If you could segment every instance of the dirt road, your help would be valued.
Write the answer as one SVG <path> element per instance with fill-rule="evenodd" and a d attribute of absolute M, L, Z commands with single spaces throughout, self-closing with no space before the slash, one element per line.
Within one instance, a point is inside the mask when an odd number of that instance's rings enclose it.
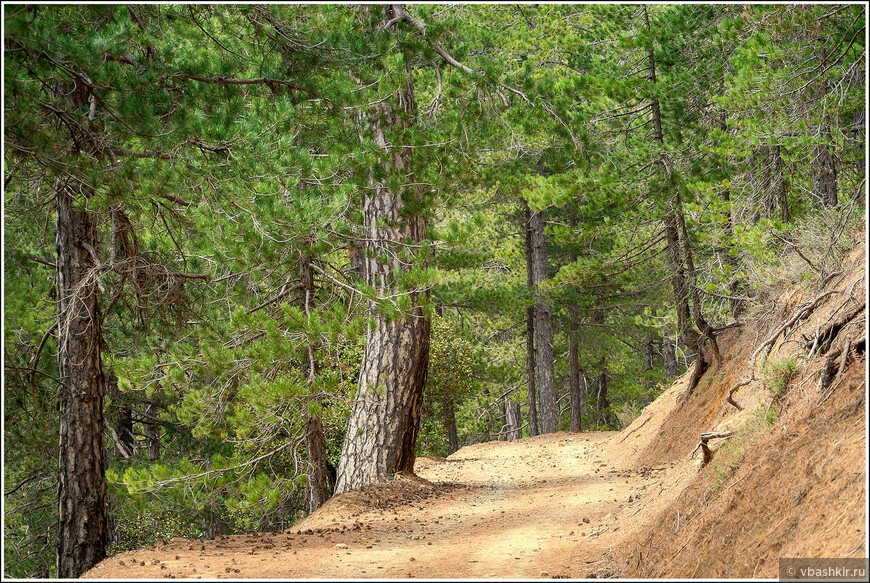
<path fill-rule="evenodd" d="M 172 539 L 160 545 L 111 557 L 86 574 L 85 578 L 369 578 L 544 578 L 618 575 L 618 568 L 607 553 L 620 536 L 631 529 L 631 517 L 655 499 L 653 487 L 665 468 L 629 469 L 629 458 L 613 437 L 619 434 L 590 432 L 577 434 L 559 433 L 511 442 L 491 442 L 467 447 L 447 458 L 420 457 L 415 472 L 435 486 L 400 479 L 378 497 L 363 500 L 339 497 L 286 533 L 262 533 L 205 540 Z"/>

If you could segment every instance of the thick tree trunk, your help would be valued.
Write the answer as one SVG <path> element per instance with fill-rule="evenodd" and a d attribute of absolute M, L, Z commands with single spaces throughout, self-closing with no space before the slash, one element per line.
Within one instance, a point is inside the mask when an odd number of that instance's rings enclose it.
<path fill-rule="evenodd" d="M 56 198 L 57 220 L 56 231 L 58 310 L 58 366 L 61 383 L 59 399 L 59 423 L 60 427 L 58 505 L 58 578 L 76 578 L 105 558 L 109 531 L 105 474 L 107 460 L 102 438 L 104 426 L 103 409 L 104 380 L 101 358 L 101 316 L 99 312 L 97 279 L 94 270 L 99 260 L 94 256 L 97 247 L 96 226 L 90 213 L 74 209 L 74 197 L 68 184 L 61 184 Z"/>
<path fill-rule="evenodd" d="M 540 432 L 544 434 L 558 431 L 558 415 L 554 376 L 553 347 L 553 335 L 551 311 L 549 304 L 538 292 L 538 284 L 547 278 L 548 259 L 546 238 L 544 232 L 545 212 L 532 212 L 529 227 L 531 235 L 532 276 L 536 294 L 535 305 L 534 343 L 535 347 L 535 381 L 540 408 L 539 414 Z"/>
<path fill-rule="evenodd" d="M 422 305 L 428 301 L 429 291 L 409 291 L 410 313 L 398 318 L 386 318 L 373 302 L 370 306 L 371 321 L 366 334 L 366 347 L 362 363 L 358 389 L 353 405 L 338 471 L 336 494 L 392 479 L 396 473 L 413 473 L 416 442 L 422 412 L 423 394 L 428 370 L 430 319 L 424 315 Z M 411 267 L 407 245 L 420 243 L 426 238 L 426 221 L 421 215 L 404 212 L 404 197 L 388 188 L 371 170 L 363 204 L 367 253 L 365 258 L 366 282 L 384 297 L 397 294 L 395 276 Z M 397 94 L 397 103 L 382 102 L 374 115 L 362 120 L 363 131 L 369 132 L 376 143 L 387 152 L 390 159 L 382 170 L 388 175 L 401 176 L 406 182 L 414 182 L 408 160 L 410 148 L 398 148 L 390 144 L 386 136 L 389 131 L 412 127 L 416 109 L 411 71 L 409 64 L 406 68 L 407 86 Z M 405 188 L 405 197 L 413 196 L 414 186 Z M 392 7 L 387 5 L 386 18 L 391 18 Z"/>

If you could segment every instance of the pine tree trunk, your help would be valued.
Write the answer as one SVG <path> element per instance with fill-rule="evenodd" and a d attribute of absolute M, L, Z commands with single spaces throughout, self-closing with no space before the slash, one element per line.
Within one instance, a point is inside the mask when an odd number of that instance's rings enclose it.
<path fill-rule="evenodd" d="M 314 512 L 329 499 L 329 471 L 327 465 L 326 443 L 320 411 L 314 414 L 307 410 L 305 417 L 305 436 L 308 467 L 307 477 L 308 499 L 308 513 Z M 314 297 L 315 289 L 314 273 L 311 262 L 311 256 L 304 252 L 300 255 L 299 266 L 300 295 L 299 302 L 303 314 L 308 318 L 315 303 Z M 319 367 L 315 357 L 315 339 L 309 338 L 303 358 L 303 370 L 309 395 L 312 391 L 316 376 L 319 372 Z"/>
<path fill-rule="evenodd" d="M 836 159 L 828 145 L 819 145 L 814 149 L 816 170 L 813 177 L 814 181 L 814 187 L 817 195 L 824 206 L 833 206 L 837 204 L 838 198 L 837 182 L 838 178 Z M 823 124 L 820 130 L 821 135 L 830 141 L 831 139 L 831 129 L 829 124 Z"/>
<path fill-rule="evenodd" d="M 459 450 L 458 432 L 455 415 L 455 410 L 452 402 L 450 399 L 446 399 L 443 403 L 443 407 L 445 414 L 445 419 L 448 436 L 448 455 L 449 455 Z"/>
<path fill-rule="evenodd" d="M 569 333 L 569 388 L 570 410 L 570 432 L 578 432 L 582 431 L 582 417 L 585 404 L 585 390 L 581 389 L 581 381 L 585 386 L 585 380 L 581 377 L 579 369 L 579 357 L 578 342 L 576 338 L 578 327 L 575 321 L 573 322 Z"/>
<path fill-rule="evenodd" d="M 527 308 L 526 321 L 526 372 L 529 414 L 529 432 L 530 438 L 539 435 L 537 404 L 537 396 L 535 380 L 535 344 L 534 337 L 535 309 L 532 305 Z M 530 225 L 531 221 L 531 211 L 525 200 L 521 200 L 524 209 L 525 219 L 525 252 L 527 272 L 527 286 L 531 294 L 534 287 L 532 248 L 532 241 Z"/>
<path fill-rule="evenodd" d="M 582 418 L 586 397 L 585 379 L 583 379 L 584 386 L 581 391 L 581 378 L 579 366 L 579 351 L 578 340 L 579 326 L 578 322 L 579 318 L 578 310 L 572 307 L 569 311 L 571 324 L 570 324 L 568 337 L 569 341 L 569 391 L 570 413 L 570 432 L 582 432 Z M 572 214 L 569 220 L 569 225 L 574 229 L 577 225 L 577 218 Z M 570 262 L 575 263 L 578 259 L 578 255 L 573 249 L 569 256 Z"/>
<path fill-rule="evenodd" d="M 521 407 L 519 403 L 509 401 L 505 401 L 506 435 L 506 440 L 511 441 L 517 440 L 522 437 L 521 432 L 521 428 L 522 424 L 521 419 Z"/>
<path fill-rule="evenodd" d="M 720 253 L 721 260 L 732 268 L 733 273 L 737 273 L 738 262 L 731 252 L 734 246 L 731 242 L 734 237 L 734 228 L 733 213 L 731 209 L 731 204 L 730 188 L 725 188 L 722 193 L 722 200 L 728 205 L 729 209 L 726 216 L 726 222 L 724 226 L 726 241 L 724 252 Z M 732 317 L 736 319 L 740 310 L 741 302 L 737 297 L 739 289 L 736 277 L 729 285 L 729 291 L 732 296 L 729 300 L 731 309 Z"/>
<path fill-rule="evenodd" d="M 676 348 L 675 344 L 666 331 L 663 336 L 662 343 L 663 360 L 666 379 L 671 379 L 678 375 L 678 363 L 676 357 Z"/>
<path fill-rule="evenodd" d="M 413 473 L 416 441 L 422 414 L 423 395 L 428 369 L 431 320 L 424 315 L 422 306 L 428 301 L 429 291 L 408 291 L 411 307 L 410 313 L 398 318 L 386 318 L 373 302 L 368 308 L 372 319 L 366 331 L 366 343 L 357 392 L 352 409 L 339 466 L 336 494 L 392 479 L 396 473 Z M 422 242 L 426 236 L 426 222 L 422 216 L 403 212 L 404 204 L 402 196 L 386 187 L 371 169 L 368 178 L 369 188 L 365 189 L 363 205 L 366 247 L 365 267 L 366 283 L 383 296 L 393 296 L 397 291 L 394 280 L 411 262 L 401 258 L 407 251 L 406 245 Z M 400 176 L 409 183 L 414 182 L 409 162 L 410 148 L 391 147 L 386 136 L 390 131 L 412 127 L 416 109 L 410 65 L 406 65 L 407 86 L 397 94 L 397 102 L 381 102 L 373 116 L 363 116 L 361 126 L 381 148 L 388 152 L 389 160 L 382 169 L 385 174 Z M 413 196 L 414 186 L 405 189 L 405 196 Z M 388 20 L 393 7 L 387 6 Z"/>
<path fill-rule="evenodd" d="M 306 430 L 305 434 L 307 458 L 309 466 L 308 471 L 308 510 L 310 514 L 319 508 L 330 498 L 329 489 L 329 473 L 327 467 L 327 458 L 326 445 L 321 415 L 306 414 Z"/>
<path fill-rule="evenodd" d="M 98 260 L 92 253 L 97 249 L 96 226 L 90 213 L 74 209 L 74 198 L 69 186 L 65 184 L 58 188 L 56 200 L 57 218 L 56 232 L 58 309 L 58 365 L 61 382 L 59 401 L 60 439 L 59 443 L 58 528 L 58 578 L 76 578 L 105 558 L 108 541 L 108 519 L 105 474 L 107 460 L 103 442 L 104 417 L 103 412 L 104 379 L 101 358 L 101 315 L 99 311 L 97 280 L 92 270 Z"/>
<path fill-rule="evenodd" d="M 837 183 L 838 173 L 836 159 L 831 148 L 832 138 L 830 122 L 819 125 L 819 135 L 825 139 L 827 143 L 814 147 L 815 165 L 815 172 L 813 177 L 814 189 L 823 206 L 835 206 L 838 201 L 838 187 Z M 817 94 L 821 100 L 828 92 L 828 85 L 823 76 L 819 82 Z M 827 67 L 828 57 L 823 45 L 820 56 L 820 67 Z"/>
<path fill-rule="evenodd" d="M 680 192 L 673 170 L 663 151 L 655 161 L 670 190 L 664 222 L 666 238 L 666 252 L 671 271 L 671 281 L 678 322 L 677 330 L 679 341 L 693 350 L 698 350 L 702 339 L 692 326 L 693 315 L 689 305 L 690 293 L 693 293 L 693 272 L 691 250 L 688 239 L 684 236 L 681 244 L 680 232 L 685 233 Z M 664 146 L 664 138 L 659 100 L 653 88 L 650 104 L 653 138 L 660 146 Z M 657 81 L 654 51 L 651 44 L 648 52 L 649 72 L 649 79 L 654 87 Z M 643 13 L 646 30 L 650 31 L 648 9 L 644 5 Z M 700 312 L 696 303 L 695 320 L 699 320 Z"/>
<path fill-rule="evenodd" d="M 547 279 L 548 258 L 546 238 L 544 232 L 545 212 L 532 213 L 529 225 L 531 236 L 532 277 L 536 292 L 534 334 L 535 356 L 535 381 L 540 407 L 540 432 L 544 434 L 558 431 L 558 414 L 554 378 L 553 345 L 553 331 L 550 305 L 537 292 L 538 283 Z"/>
<path fill-rule="evenodd" d="M 610 405 L 607 394 L 608 390 L 606 368 L 606 360 L 602 359 L 601 363 L 601 371 L 597 379 L 597 400 L 598 422 L 611 427 L 617 425 L 617 420 L 614 414 L 606 412 Z"/>
<path fill-rule="evenodd" d="M 654 370 L 655 342 L 651 332 L 648 333 L 647 341 L 644 345 L 645 359 L 645 369 L 644 387 L 647 392 L 651 390 L 653 386 L 652 371 Z"/>

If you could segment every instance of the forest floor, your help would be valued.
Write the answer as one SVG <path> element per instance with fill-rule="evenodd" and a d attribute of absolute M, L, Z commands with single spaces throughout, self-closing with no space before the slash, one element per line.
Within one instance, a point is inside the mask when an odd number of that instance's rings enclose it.
<path fill-rule="evenodd" d="M 557 433 L 510 442 L 498 441 L 467 446 L 445 459 L 422 455 L 414 468 L 420 479 L 398 478 L 388 484 L 337 496 L 287 532 L 216 537 L 210 540 L 172 539 L 150 547 L 110 557 L 85 574 L 84 578 L 141 579 L 172 578 L 232 579 L 485 578 L 777 578 L 781 557 L 867 557 L 866 424 L 866 258 L 860 233 L 843 269 L 820 283 L 788 281 L 770 292 L 770 303 L 744 315 L 740 326 L 725 330 L 718 338 L 723 360 L 713 363 L 691 395 L 686 395 L 689 372 L 680 377 L 621 432 Z M 709 441 L 712 460 L 705 464 L 697 444 L 704 431 L 731 435 Z M 730 388 L 751 379 L 732 393 L 740 409 L 725 401 Z"/>
<path fill-rule="evenodd" d="M 466 447 L 445 459 L 423 455 L 414 468 L 421 482 L 399 477 L 393 484 L 337 497 L 288 532 L 217 537 L 213 540 L 173 539 L 150 548 L 123 553 L 106 560 L 85 576 L 104 578 L 367 578 L 514 578 L 612 576 L 606 557 L 616 540 L 631 529 L 627 517 L 662 503 L 662 476 L 667 465 L 629 469 L 629 452 L 614 439 L 620 434 L 613 432 L 555 433 L 511 442 L 489 442 Z"/>

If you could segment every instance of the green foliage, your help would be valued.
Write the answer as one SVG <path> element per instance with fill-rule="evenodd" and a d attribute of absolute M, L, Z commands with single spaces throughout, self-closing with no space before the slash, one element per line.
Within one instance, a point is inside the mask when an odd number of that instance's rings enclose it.
<path fill-rule="evenodd" d="M 458 322 L 452 321 L 436 315 L 432 320 L 429 357 L 430 361 L 425 394 L 429 400 L 448 400 L 459 402 L 472 391 L 475 364 L 471 343 L 461 335 Z"/>
<path fill-rule="evenodd" d="M 775 397 L 782 397 L 788 390 L 791 382 L 798 372 L 798 366 L 797 361 L 794 357 L 790 357 L 777 361 L 773 361 L 769 360 L 765 362 L 762 372 L 762 382 L 764 387 L 768 390 L 772 391 Z"/>
<path fill-rule="evenodd" d="M 436 315 L 432 320 L 430 339 L 429 366 L 424 398 L 424 414 L 419 432 L 417 449 L 421 453 L 446 456 L 448 452 L 448 434 L 452 423 L 458 432 L 455 416 L 457 410 L 461 410 L 466 399 L 472 394 L 474 387 L 474 378 L 477 366 L 471 342 L 463 336 L 458 322 Z"/>
<path fill-rule="evenodd" d="M 55 542 L 56 368 L 53 199 L 59 178 L 82 186 L 76 205 L 94 216 L 100 247 L 105 369 L 119 378 L 105 400 L 109 428 L 116 431 L 122 412 L 132 412 L 135 452 L 123 457 L 111 436 L 109 478 L 117 551 L 169 537 L 283 527 L 305 513 L 305 415 L 322 415 L 329 461 L 337 465 L 365 348 L 364 331 L 375 314 L 401 320 L 414 308 L 410 290 L 432 292 L 423 313 L 443 305 L 445 317 L 434 317 L 419 452 L 445 455 L 452 412 L 461 445 L 499 437 L 505 399 L 525 404 L 525 320 L 535 296 L 527 287 L 522 200 L 547 213 L 548 275 L 535 292 L 552 307 L 556 382 L 561 395 L 568 385 L 568 345 L 577 342 L 581 374 L 591 382 L 584 428 L 624 428 L 666 385 L 661 349 L 666 335 L 673 340 L 677 314 L 661 227 L 668 214 L 679 210 L 695 264 L 690 280 L 705 318 L 715 327 L 731 322 L 744 303 L 763 301 L 778 281 L 824 280 L 864 232 L 864 14 L 860 6 L 792 5 L 411 5 L 409 11 L 427 25 L 425 38 L 406 22 L 375 31 L 385 12 L 381 5 L 93 5 L 4 5 L 4 356 L 4 479 L 11 491 L 4 508 L 5 574 L 18 577 L 51 575 Z M 403 241 L 377 255 L 408 268 L 378 289 L 361 281 L 349 253 L 364 241 L 363 198 L 372 181 L 399 192 L 405 208 L 380 226 L 396 226 L 413 214 L 427 219 L 426 240 L 417 246 Z M 385 129 L 388 153 L 357 123 L 407 84 L 411 75 L 416 96 L 415 122 Z M 797 365 L 786 361 L 766 365 L 766 383 L 777 395 L 785 392 Z M 836 161 L 836 201 L 823 199 L 818 184 L 825 151 Z M 717 452 L 722 477 L 739 465 L 739 438 Z M 161 458 L 153 462 L 146 455 L 146 427 L 157 431 Z M 661 113 L 662 141 L 653 138 L 650 114 L 654 95 Z M 306 302 L 299 269 L 311 263 L 314 283 Z M 604 378 L 609 406 L 597 402 L 592 385 Z M 407 167 L 387 162 L 402 146 L 409 154 Z M 431 40 L 473 72 L 447 64 Z M 647 75 L 649 53 L 656 59 L 655 82 Z"/>

